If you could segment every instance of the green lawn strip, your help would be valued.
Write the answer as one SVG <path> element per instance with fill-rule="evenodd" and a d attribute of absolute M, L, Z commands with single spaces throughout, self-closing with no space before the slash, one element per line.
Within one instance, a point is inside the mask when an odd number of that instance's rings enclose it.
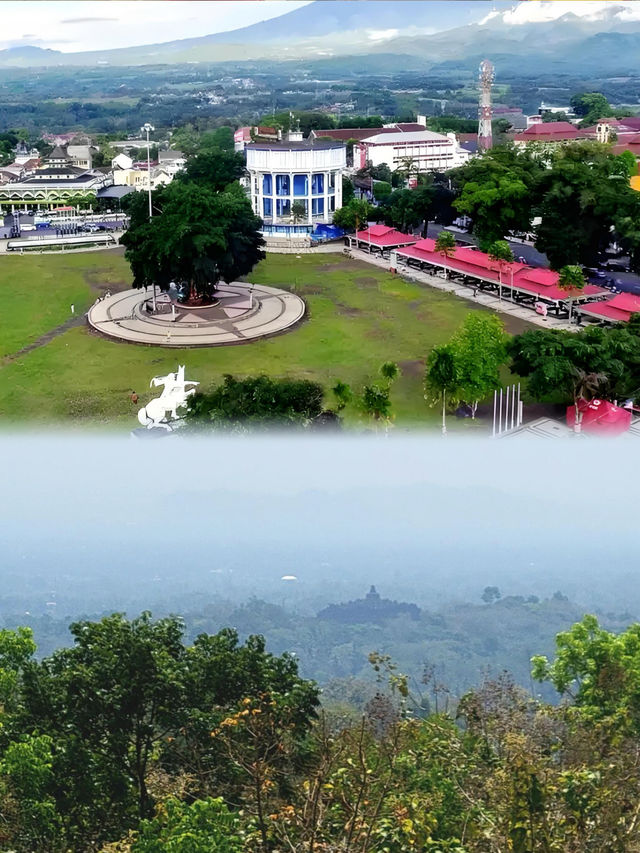
<path fill-rule="evenodd" d="M 186 363 L 188 376 L 199 381 L 204 389 L 218 382 L 226 372 L 239 376 L 260 374 L 314 379 L 327 388 L 327 406 L 333 402 L 329 389 L 339 379 L 350 384 L 358 395 L 365 383 L 382 382 L 377 372 L 384 361 L 398 361 L 403 372 L 392 388 L 393 409 L 397 427 L 437 424 L 440 416 L 438 408 L 429 408 L 423 398 L 424 363 L 432 346 L 446 341 L 473 307 L 449 294 L 412 284 L 379 269 L 335 255 L 311 256 L 271 255 L 254 270 L 253 281 L 297 290 L 306 300 L 310 316 L 294 330 L 280 336 L 240 346 L 182 350 L 129 345 L 106 340 L 77 327 L 0 368 L 0 416 L 7 420 L 62 421 L 84 419 L 97 423 L 120 422 L 135 426 L 135 408 L 128 398 L 129 390 L 137 390 L 142 403 L 158 393 L 148 388 L 151 377 L 175 370 L 179 363 Z M 121 276 L 127 271 L 122 258 L 114 255 L 101 263 L 94 253 L 84 256 L 86 274 L 91 280 L 103 270 Z M 367 423 L 353 402 L 344 412 L 347 424 Z"/>
<path fill-rule="evenodd" d="M 71 305 L 74 305 L 76 314 L 84 313 L 93 302 L 100 291 L 130 279 L 128 267 L 119 252 L 114 252 L 27 256 L 4 255 L 0 257 L 0 358 L 13 354 L 71 318 Z"/>

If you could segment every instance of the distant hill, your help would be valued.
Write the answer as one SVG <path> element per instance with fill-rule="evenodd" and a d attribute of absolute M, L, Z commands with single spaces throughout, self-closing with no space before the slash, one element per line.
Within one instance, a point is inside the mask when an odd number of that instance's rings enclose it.
<path fill-rule="evenodd" d="M 110 50 L 69 53 L 27 46 L 0 51 L 0 67 L 32 67 L 70 65 L 155 65 L 197 62 L 312 60 L 339 58 L 384 56 L 385 71 L 405 71 L 408 56 L 410 69 L 430 68 L 447 61 L 463 67 L 475 67 L 480 56 L 503 57 L 504 70 L 539 68 L 544 59 L 544 70 L 559 69 L 587 69 L 594 73 L 629 70 L 640 30 L 640 21 L 630 15 L 628 1 L 602 8 L 597 2 L 591 15 L 567 13 L 550 22 L 536 20 L 535 9 L 542 5 L 532 0 L 513 3 L 506 0 L 405 0 L 318 0 L 281 16 L 240 29 L 163 43 Z"/>

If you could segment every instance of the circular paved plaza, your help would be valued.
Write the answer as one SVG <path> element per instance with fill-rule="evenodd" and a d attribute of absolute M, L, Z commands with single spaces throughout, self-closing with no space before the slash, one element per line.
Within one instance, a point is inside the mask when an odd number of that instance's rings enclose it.
<path fill-rule="evenodd" d="M 220 284 L 215 294 L 217 304 L 207 308 L 194 308 L 174 302 L 159 303 L 157 314 L 146 310 L 150 302 L 150 293 L 143 290 L 129 290 L 109 296 L 95 303 L 88 312 L 88 321 L 93 328 L 108 337 L 141 344 L 177 347 L 214 346 L 244 343 L 283 332 L 301 320 L 305 312 L 305 302 L 299 297 L 282 289 L 239 282 Z"/>

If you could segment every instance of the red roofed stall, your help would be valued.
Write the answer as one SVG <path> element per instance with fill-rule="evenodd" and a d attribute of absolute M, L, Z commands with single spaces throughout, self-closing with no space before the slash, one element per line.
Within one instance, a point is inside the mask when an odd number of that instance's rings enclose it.
<path fill-rule="evenodd" d="M 588 283 L 585 288 L 572 296 L 557 286 L 558 273 L 546 268 L 533 268 L 519 262 L 503 263 L 501 270 L 498 262 L 491 259 L 486 253 L 468 247 L 457 247 L 449 257 L 435 250 L 435 240 L 423 239 L 408 247 L 399 248 L 394 252 L 395 260 L 410 266 L 428 267 L 446 270 L 450 274 L 461 277 L 466 282 L 483 289 L 487 287 L 499 291 L 502 283 L 502 290 L 513 294 L 516 301 L 545 302 L 555 308 L 556 312 L 572 299 L 574 304 L 610 295 L 607 290 Z M 392 268 L 396 264 L 392 257 Z"/>
<path fill-rule="evenodd" d="M 627 432 L 631 424 L 632 414 L 630 410 L 617 406 L 608 401 L 596 399 L 589 402 L 581 398 L 578 402 L 578 409 L 582 416 L 580 429 L 595 434 L 613 436 Z M 566 422 L 569 427 L 574 427 L 576 418 L 575 405 L 569 405 L 566 412 Z"/>
<path fill-rule="evenodd" d="M 595 303 L 590 303 L 580 307 L 580 314 L 605 322 L 628 322 L 632 314 L 636 313 L 640 313 L 640 296 L 629 293 L 621 293 L 606 301 Z"/>
<path fill-rule="evenodd" d="M 408 234 L 403 233 L 389 226 L 380 224 L 371 226 L 364 230 L 357 231 L 355 235 L 349 237 L 349 244 L 351 248 L 369 249 L 369 251 L 376 250 L 383 254 L 383 253 L 392 249 L 416 243 L 419 238 Z"/>

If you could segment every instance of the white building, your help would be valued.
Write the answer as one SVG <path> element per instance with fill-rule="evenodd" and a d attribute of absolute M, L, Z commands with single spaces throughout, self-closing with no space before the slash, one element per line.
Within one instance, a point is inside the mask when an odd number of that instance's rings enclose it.
<path fill-rule="evenodd" d="M 146 169 L 142 169 L 133 167 L 135 168 L 126 168 L 114 169 L 113 174 L 113 184 L 117 186 L 124 186 L 131 187 L 138 191 L 148 191 L 149 187 L 149 174 Z M 161 186 L 169 184 L 173 179 L 173 175 L 168 172 L 165 168 L 157 166 L 152 166 L 151 171 L 151 189 L 154 190 Z"/>
<path fill-rule="evenodd" d="M 186 166 L 186 158 L 184 154 L 178 150 L 168 149 L 158 151 L 158 162 L 159 166 L 172 176 L 176 174 Z"/>
<path fill-rule="evenodd" d="M 359 157 L 354 153 L 354 165 L 363 169 L 369 161 L 374 167 L 386 163 L 392 171 L 403 168 L 409 160 L 415 165 L 416 171 L 443 171 L 463 165 L 470 159 L 470 153 L 460 146 L 454 133 L 450 133 L 445 135 L 426 130 L 407 132 L 389 132 L 379 133 L 363 139 L 358 144 Z"/>
<path fill-rule="evenodd" d="M 342 175 L 346 168 L 346 147 L 343 142 L 303 140 L 301 133 L 290 133 L 287 141 L 277 142 L 257 142 L 246 145 L 248 188 L 254 212 L 264 220 L 264 233 L 276 234 L 309 233 L 316 224 L 328 224 L 332 222 L 334 212 L 342 206 Z M 294 217 L 293 210 L 294 204 L 301 205 L 305 212 Z"/>

